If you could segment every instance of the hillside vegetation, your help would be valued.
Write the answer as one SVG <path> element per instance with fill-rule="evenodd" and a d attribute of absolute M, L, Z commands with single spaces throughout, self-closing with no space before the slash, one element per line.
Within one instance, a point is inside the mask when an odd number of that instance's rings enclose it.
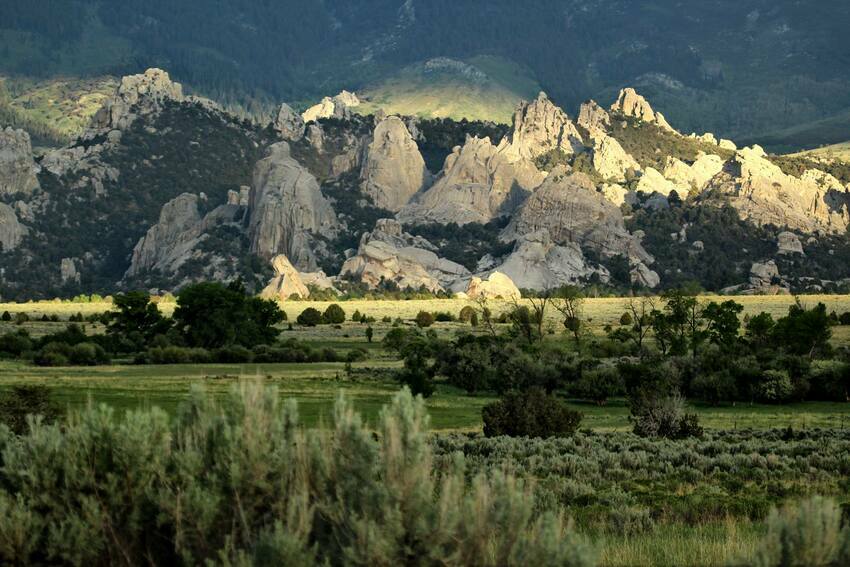
<path fill-rule="evenodd" d="M 638 86 L 671 121 L 686 131 L 712 131 L 724 137 L 742 139 L 824 120 L 847 112 L 848 60 L 834 55 L 847 52 L 848 40 L 845 32 L 850 10 L 846 4 L 756 0 L 733 3 L 697 3 L 683 11 L 675 0 L 643 0 L 625 3 L 615 0 L 536 0 L 524 3 L 496 0 L 486 5 L 445 0 L 366 0 L 355 5 L 339 2 L 233 0 L 211 9 L 205 0 L 131 0 L 113 4 L 92 0 L 39 0 L 0 4 L 0 73 L 16 76 L 81 77 L 130 74 L 151 66 L 167 67 L 177 79 L 201 93 L 248 112 L 267 113 L 273 101 L 285 100 L 303 105 L 343 88 L 371 91 L 377 100 L 390 87 L 399 92 L 392 108 L 402 109 L 415 103 L 433 116 L 452 116 L 459 112 L 479 118 L 486 108 L 490 119 L 504 120 L 506 97 L 523 94 L 531 83 L 538 84 L 564 107 L 574 108 L 586 98 L 609 101 L 624 84 Z M 494 88 L 479 92 L 465 83 L 424 80 L 426 90 L 414 95 L 423 79 L 410 72 L 436 58 L 449 58 L 474 64 L 494 79 Z M 491 68 L 495 56 L 499 67 L 524 69 L 520 82 Z M 820 137 L 817 126 L 807 147 L 840 140 Z"/>

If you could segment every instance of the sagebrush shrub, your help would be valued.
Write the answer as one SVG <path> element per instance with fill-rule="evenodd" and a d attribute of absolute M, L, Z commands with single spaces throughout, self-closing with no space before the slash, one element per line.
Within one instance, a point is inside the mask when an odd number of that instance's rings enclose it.
<path fill-rule="evenodd" d="M 560 515 L 535 512 L 533 492 L 524 482 L 501 472 L 465 476 L 463 458 L 435 473 L 425 403 L 404 390 L 381 413 L 376 432 L 367 427 L 344 399 L 337 400 L 331 430 L 307 430 L 299 426 L 295 402 L 281 402 L 276 391 L 253 383 L 235 387 L 221 405 L 197 388 L 173 421 L 158 409 L 134 411 L 119 420 L 108 406 L 88 407 L 62 426 L 37 423 L 29 434 L 19 438 L 0 425 L 0 564 L 175 564 L 374 565 L 594 566 L 594 554 Z"/>
<path fill-rule="evenodd" d="M 578 428 L 583 417 L 581 413 L 570 409 L 566 404 L 553 395 L 546 393 L 542 388 L 533 388 L 523 392 L 511 391 L 504 395 L 501 400 L 485 406 L 482 411 L 485 435 L 489 437 L 500 436 L 525 437 L 562 437 L 572 435 Z"/>
<path fill-rule="evenodd" d="M 839 567 L 850 565 L 850 526 L 842 526 L 840 509 L 832 500 L 819 497 L 813 497 L 795 506 L 787 506 L 780 510 L 773 510 L 767 521 L 767 533 L 762 540 L 752 561 L 743 562 L 740 564 L 756 567 Z"/>

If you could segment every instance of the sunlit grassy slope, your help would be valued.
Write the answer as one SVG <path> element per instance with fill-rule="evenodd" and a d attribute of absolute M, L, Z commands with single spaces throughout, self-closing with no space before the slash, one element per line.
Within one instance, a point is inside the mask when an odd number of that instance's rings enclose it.
<path fill-rule="evenodd" d="M 528 70 L 510 61 L 497 57 L 483 56 L 464 61 L 445 59 L 435 59 L 406 68 L 390 78 L 368 87 L 361 92 L 367 102 L 359 108 L 359 112 L 370 113 L 380 108 L 388 113 L 433 118 L 445 118 L 479 120 L 489 120 L 504 123 L 510 123 L 514 109 L 519 101 L 535 97 L 541 88 Z"/>
<path fill-rule="evenodd" d="M 4 124 L 26 129 L 32 136 L 35 145 L 54 145 L 66 142 L 76 137 L 85 127 L 117 85 L 117 79 L 108 76 L 93 79 L 61 78 L 40 80 L 0 77 L 0 118 Z"/>
<path fill-rule="evenodd" d="M 819 158 L 834 159 L 845 161 L 850 161 L 850 142 L 844 142 L 802 152 L 798 155 L 810 156 Z"/>

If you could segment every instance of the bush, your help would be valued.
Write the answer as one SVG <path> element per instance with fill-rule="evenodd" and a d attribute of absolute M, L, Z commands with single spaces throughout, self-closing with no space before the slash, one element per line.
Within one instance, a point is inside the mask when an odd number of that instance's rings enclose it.
<path fill-rule="evenodd" d="M 50 399 L 50 392 L 47 387 L 39 385 L 26 385 L 22 386 L 15 386 L 0 393 L 0 424 L 5 425 L 16 435 L 25 435 L 28 431 L 27 416 L 34 415 L 42 416 L 42 423 L 51 424 L 60 419 L 63 414 L 62 408 Z"/>
<path fill-rule="evenodd" d="M 786 507 L 780 511 L 773 510 L 767 520 L 767 534 L 763 537 L 753 560 L 741 563 L 744 565 L 753 565 L 757 567 L 803 567 L 816 566 L 825 567 L 850 565 L 850 526 L 841 527 L 841 510 L 833 501 L 819 497 L 814 497 L 800 503 L 797 507 Z"/>
<path fill-rule="evenodd" d="M 295 321 L 301 326 L 314 327 L 323 323 L 323 316 L 317 309 L 310 307 L 301 312 Z"/>
<path fill-rule="evenodd" d="M 724 369 L 713 373 L 704 373 L 695 377 L 691 384 L 691 394 L 695 397 L 699 399 L 710 403 L 716 405 L 722 401 L 728 401 L 737 399 L 738 393 L 736 382 L 730 371 Z"/>
<path fill-rule="evenodd" d="M 632 407 L 633 432 L 641 437 L 660 437 L 672 439 L 683 439 L 689 437 L 699 437 L 703 436 L 703 429 L 699 426 L 697 414 L 689 414 L 685 412 L 685 402 L 681 395 L 675 394 L 664 397 L 645 399 L 639 407 Z"/>
<path fill-rule="evenodd" d="M 110 359 L 105 350 L 100 345 L 92 343 L 79 343 L 71 348 L 69 359 L 71 363 L 75 365 L 90 366 L 109 363 Z"/>
<path fill-rule="evenodd" d="M 329 324 L 338 325 L 344 323 L 346 319 L 346 312 L 337 304 L 330 304 L 325 311 L 323 315 L 324 323 Z"/>
<path fill-rule="evenodd" d="M 15 314 L 15 323 L 19 325 L 26 323 L 30 321 L 30 318 L 27 313 L 21 312 Z"/>
<path fill-rule="evenodd" d="M 843 326 L 845 326 L 850 325 L 850 312 L 844 312 L 839 315 L 838 320 L 839 324 Z"/>
<path fill-rule="evenodd" d="M 148 364 L 196 364 L 209 363 L 213 361 L 213 357 L 208 350 L 200 348 L 190 348 L 174 346 L 168 346 L 166 347 L 154 347 L 149 349 L 144 356 L 140 358 L 137 362 Z"/>
<path fill-rule="evenodd" d="M 0 319 L 4 322 L 9 322 L 13 319 L 9 311 L 4 311 L 0 317 Z"/>
<path fill-rule="evenodd" d="M 850 363 L 836 361 L 818 361 L 812 367 L 810 375 L 811 390 L 808 399 L 827 401 L 845 402 L 850 400 Z"/>
<path fill-rule="evenodd" d="M 603 367 L 595 370 L 584 372 L 579 380 L 570 386 L 570 393 L 575 397 L 592 401 L 601 406 L 606 404 L 608 399 L 625 393 L 625 387 L 621 376 L 616 367 Z"/>
<path fill-rule="evenodd" d="M 8 333 L 0 336 L 0 354 L 15 357 L 20 357 L 25 353 L 33 349 L 33 342 L 26 330 L 22 329 L 14 333 Z"/>
<path fill-rule="evenodd" d="M 567 405 L 552 395 L 539 388 L 533 388 L 525 392 L 510 392 L 500 400 L 483 407 L 482 414 L 484 425 L 484 433 L 487 437 L 502 436 L 542 438 L 570 436 L 577 430 L 583 417 L 581 413 L 570 409 Z"/>
<path fill-rule="evenodd" d="M 254 355 L 252 351 L 244 347 L 237 345 L 219 348 L 212 352 L 212 356 L 215 361 L 219 363 L 232 363 L 236 364 L 241 363 L 248 363 L 252 362 Z"/>
<path fill-rule="evenodd" d="M 46 556 L 61 564 L 109 565 L 118 557 L 127 564 L 356 565 L 408 565 L 419 562 L 445 566 L 558 565 L 566 567 L 591 567 L 596 557 L 558 514 L 540 512 L 529 486 L 498 470 L 469 482 L 460 466 L 436 470 L 425 404 L 406 391 L 397 394 L 370 429 L 342 398 L 335 407 L 331 429 L 307 430 L 300 426 L 295 403 L 282 403 L 276 390 L 244 385 L 233 389 L 223 404 L 197 390 L 172 420 L 158 408 L 135 411 L 121 421 L 109 407 L 92 405 L 65 426 L 49 426 L 13 442 L 1 432 L 4 460 L 0 475 L 0 534 L 4 534 L 0 563 L 16 565 L 41 564 Z M 57 529 L 57 522 L 74 529 Z"/>
<path fill-rule="evenodd" d="M 620 325 L 623 326 L 631 326 L 633 323 L 633 319 L 632 315 L 628 312 L 624 312 L 621 316 L 619 320 Z"/>
<path fill-rule="evenodd" d="M 794 387 L 788 372 L 783 370 L 766 370 L 761 380 L 756 387 L 756 396 L 761 401 L 769 403 L 783 403 L 789 401 L 792 397 L 794 393 Z"/>
<path fill-rule="evenodd" d="M 470 323 L 473 317 L 476 313 L 475 309 L 471 306 L 465 306 L 460 310 L 458 318 L 459 321 L 465 323 Z"/>
<path fill-rule="evenodd" d="M 34 360 L 35 364 L 39 366 L 50 367 L 56 367 L 67 366 L 69 363 L 68 356 L 62 352 L 54 351 L 46 351 L 48 352 L 43 352 L 37 355 Z"/>
<path fill-rule="evenodd" d="M 418 327 L 422 328 L 426 328 L 431 326 L 435 323 L 435 318 L 433 314 L 429 312 L 424 311 L 420 311 L 415 318 L 415 322 Z"/>
<path fill-rule="evenodd" d="M 368 352 L 363 349 L 359 348 L 355 348 L 347 353 L 346 358 L 346 362 L 361 362 L 366 360 L 368 356 Z"/>
<path fill-rule="evenodd" d="M 453 322 L 457 320 L 451 313 L 445 312 L 439 312 L 433 315 L 436 322 Z"/>

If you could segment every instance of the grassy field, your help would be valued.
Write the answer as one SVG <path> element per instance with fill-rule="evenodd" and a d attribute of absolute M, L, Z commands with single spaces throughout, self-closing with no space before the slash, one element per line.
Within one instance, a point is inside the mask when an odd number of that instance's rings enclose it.
<path fill-rule="evenodd" d="M 811 150 L 805 151 L 795 155 L 839 160 L 846 161 L 850 160 L 850 141 L 826 146 Z"/>
<path fill-rule="evenodd" d="M 222 394 L 240 380 L 260 379 L 277 387 L 281 396 L 298 399 L 304 421 L 312 425 L 328 419 L 335 397 L 343 391 L 370 422 L 398 388 L 390 372 L 401 363 L 381 348 L 380 341 L 393 324 L 380 321 L 384 317 L 401 318 L 406 325 L 420 310 L 457 312 L 469 302 L 462 300 L 412 300 L 408 301 L 350 301 L 341 303 L 349 316 L 357 311 L 376 318 L 374 343 L 367 343 L 364 324 L 347 322 L 337 328 L 330 326 L 285 328 L 280 337 L 295 338 L 316 347 L 330 347 L 343 352 L 355 348 L 365 349 L 369 355 L 366 361 L 354 364 L 350 375 L 342 363 L 300 364 L 263 364 L 138 366 L 127 364 L 95 367 L 41 368 L 17 362 L 0 362 L 0 388 L 23 383 L 42 383 L 51 387 L 57 400 L 68 408 L 80 408 L 90 401 L 109 403 L 121 411 L 156 405 L 172 413 L 194 385 L 201 385 L 215 394 Z M 694 407 L 705 426 L 711 428 L 850 427 L 850 404 L 802 403 L 778 406 L 740 404 L 715 407 L 698 405 Z M 481 407 L 493 399 L 488 397 L 474 397 L 442 385 L 428 403 L 435 430 L 473 431 L 481 429 Z M 629 429 L 628 410 L 625 400 L 613 400 L 603 407 L 582 403 L 573 404 L 585 414 L 583 427 L 604 431 Z M 26 312 L 34 319 L 55 314 L 64 319 L 79 312 L 88 315 L 109 310 L 111 303 L 79 303 L 42 302 L 23 304 L 0 304 L 0 311 Z M 595 333 L 601 333 L 605 325 L 616 325 L 624 309 L 624 298 L 599 298 L 586 301 L 585 315 Z M 783 315 L 793 300 L 789 297 L 737 297 L 747 313 L 770 312 L 776 317 Z M 808 305 L 820 301 L 839 313 L 850 309 L 850 296 L 811 296 L 804 299 Z M 33 321 L 23 325 L 34 337 L 62 330 L 67 323 Z M 285 302 L 282 306 L 292 321 L 307 306 L 325 310 L 328 302 Z M 850 345 L 850 327 L 835 327 L 833 341 L 837 345 Z M 433 328 L 442 336 L 450 336 L 465 326 L 459 323 L 438 323 Z M 555 310 L 550 310 L 547 326 L 557 331 L 549 340 L 563 340 Z M 491 307 L 497 313 L 512 307 L 508 302 L 494 302 Z M 86 328 L 89 333 L 103 333 L 103 325 L 87 323 Z M 13 323 L 0 323 L 0 334 L 19 328 Z M 161 303 L 162 311 L 171 314 L 174 303 Z"/>
<path fill-rule="evenodd" d="M 390 114 L 412 115 L 427 118 L 445 118 L 492 121 L 510 124 L 516 105 L 522 100 L 530 100 L 536 97 L 541 88 L 528 70 L 510 61 L 498 57 L 481 56 L 462 62 L 444 63 L 430 66 L 416 65 L 402 70 L 395 75 L 365 88 L 361 93 L 366 101 L 356 111 L 367 115 L 381 109 Z"/>
<path fill-rule="evenodd" d="M 457 299 L 432 299 L 428 300 L 352 300 L 339 302 L 350 317 L 356 310 L 380 320 L 384 317 L 411 319 L 420 311 L 449 312 L 456 315 L 464 306 L 473 304 L 469 300 Z M 0 303 L 0 312 L 7 311 L 11 313 L 25 312 L 32 317 L 56 314 L 64 318 L 80 312 L 85 316 L 107 311 L 112 308 L 111 302 L 79 303 L 55 300 L 51 301 L 20 303 Z M 795 299 L 790 296 L 707 296 L 701 296 L 701 301 L 721 301 L 732 299 L 744 306 L 744 313 L 753 315 L 764 311 L 772 314 L 775 318 L 786 314 Z M 594 327 L 602 327 L 607 324 L 615 324 L 626 308 L 627 298 L 586 298 L 584 306 L 584 315 Z M 809 307 L 821 302 L 827 306 L 827 310 L 839 313 L 850 310 L 850 295 L 807 295 L 801 297 L 802 302 Z M 333 302 L 305 301 L 288 301 L 279 303 L 290 320 L 294 320 L 300 312 L 309 307 L 314 307 L 322 311 Z M 506 301 L 494 300 L 488 305 L 496 315 L 511 308 L 512 304 Z M 172 313 L 176 304 L 169 301 L 159 302 L 160 309 L 168 316 Z M 557 312 L 549 309 L 548 314 L 550 322 L 557 322 Z"/>
<path fill-rule="evenodd" d="M 71 412 L 92 403 L 106 403 L 115 409 L 116 419 L 133 409 L 160 407 L 172 415 L 196 386 L 221 399 L 230 389 L 255 380 L 275 387 L 280 397 L 298 401 L 300 421 L 308 427 L 330 424 L 335 398 L 344 394 L 371 427 L 377 423 L 379 412 L 399 389 L 392 372 L 402 364 L 379 343 L 394 323 L 381 321 L 386 316 L 407 326 L 420 310 L 457 313 L 470 302 L 461 300 L 363 301 L 340 302 L 349 318 L 356 310 L 375 318 L 373 344 L 366 340 L 365 325 L 349 321 L 337 327 L 327 325 L 311 328 L 285 325 L 280 338 L 293 338 L 316 347 L 330 347 L 342 352 L 357 348 L 367 350 L 367 359 L 347 367 L 342 363 L 286 364 L 211 364 L 148 366 L 117 363 L 98 367 L 43 368 L 16 361 L 0 361 L 0 391 L 21 384 L 43 384 L 49 386 L 55 400 Z M 765 529 L 764 522 L 740 514 L 717 520 L 689 521 L 659 517 L 640 531 L 620 531 L 599 525 L 576 524 L 600 551 L 601 565 L 615 567 L 643 565 L 677 565 L 720 566 L 742 557 L 751 556 Z M 813 428 L 850 429 L 850 404 L 808 402 L 787 405 L 727 404 L 716 406 L 691 404 L 702 425 L 710 430 Z M 481 408 L 495 399 L 490 395 L 471 396 L 458 389 L 439 384 L 436 394 L 426 401 L 434 432 L 481 432 Z M 60 322 L 31 321 L 21 326 L 37 337 L 64 329 L 70 314 L 99 314 L 112 308 L 110 302 L 88 303 L 43 302 L 23 304 L 0 304 L 0 311 L 26 312 L 34 319 L 58 314 Z M 605 407 L 572 400 L 569 405 L 585 414 L 581 428 L 601 432 L 631 430 L 626 399 L 612 399 Z M 606 325 L 616 326 L 627 302 L 620 298 L 588 299 L 584 315 L 594 333 L 600 334 Z M 726 485 L 721 482 L 670 480 L 660 500 L 691 498 L 717 489 L 727 499 Z M 749 315 L 765 311 L 779 317 L 786 313 L 793 297 L 736 297 Z M 850 296 L 810 296 L 803 299 L 808 306 L 823 301 L 831 312 L 850 311 Z M 625 485 L 630 498 L 649 498 L 661 489 L 646 480 Z M 564 512 L 576 518 L 607 506 L 601 494 L 594 505 L 564 504 Z M 307 306 L 325 310 L 329 302 L 288 302 L 280 304 L 292 321 Z M 751 490 L 761 495 L 765 484 L 793 495 L 797 489 L 789 482 L 754 480 Z M 432 329 L 445 338 L 467 327 L 459 323 L 436 323 Z M 547 326 L 555 331 L 547 340 L 565 341 L 555 310 L 550 310 Z M 850 327 L 833 327 L 834 345 L 850 345 Z M 509 302 L 495 302 L 490 306 L 496 314 L 513 307 Z M 102 324 L 85 323 L 87 333 L 104 333 Z M 9 322 L 0 324 L 0 334 L 20 328 Z M 820 479 L 822 488 L 840 482 L 833 477 Z M 167 315 L 175 308 L 173 301 L 159 304 Z M 655 480 L 663 484 L 669 475 L 665 474 Z M 641 452 L 625 446 L 624 452 Z M 577 477 L 569 481 L 592 482 Z M 641 503 L 654 511 L 655 504 Z"/>

